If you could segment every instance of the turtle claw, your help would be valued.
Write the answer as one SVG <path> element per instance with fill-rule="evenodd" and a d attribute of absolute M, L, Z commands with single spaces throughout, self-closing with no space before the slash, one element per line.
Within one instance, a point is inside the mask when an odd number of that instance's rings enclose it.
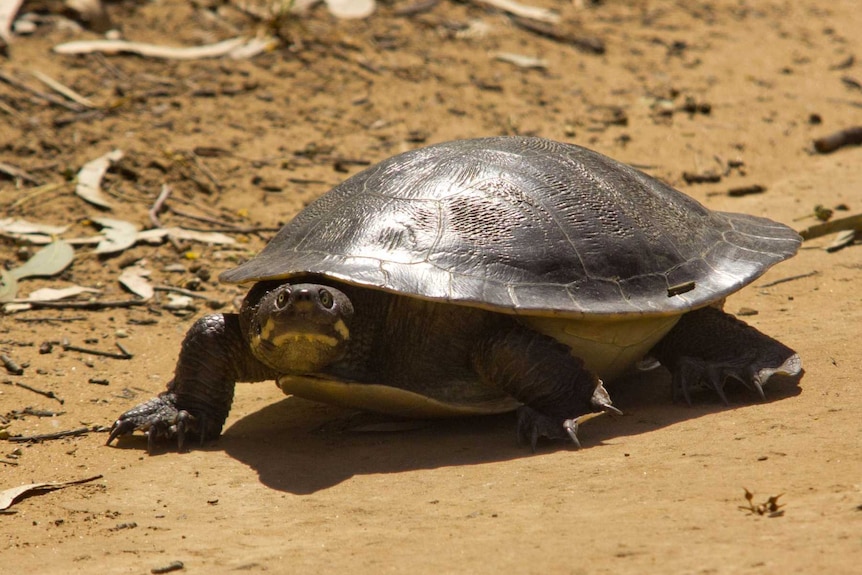
<path fill-rule="evenodd" d="M 172 394 L 166 393 L 133 408 L 121 415 L 113 424 L 106 444 L 110 445 L 113 441 L 121 436 L 128 435 L 138 430 L 144 431 L 147 438 L 147 450 L 150 455 L 155 451 L 159 440 L 165 438 L 176 438 L 178 450 L 183 452 L 187 436 L 191 433 L 196 433 L 199 427 L 197 418 L 186 410 L 176 409 L 176 397 Z M 205 434 L 200 433 L 202 443 Z"/>
<path fill-rule="evenodd" d="M 692 389 L 705 388 L 712 389 L 726 406 L 730 403 L 724 390 L 725 382 L 729 379 L 736 380 L 756 393 L 761 401 L 766 401 L 763 385 L 775 374 L 790 376 L 798 375 L 801 370 L 801 362 L 797 354 L 793 354 L 777 367 L 759 368 L 747 366 L 742 361 L 732 361 L 724 363 L 709 362 L 700 358 L 686 357 L 679 358 L 673 373 L 673 394 L 676 401 L 681 396 L 690 407 L 692 405 L 691 394 Z"/>
<path fill-rule="evenodd" d="M 517 413 L 518 417 L 517 428 L 519 445 L 529 444 L 534 453 L 541 437 L 552 440 L 570 440 L 579 450 L 582 446 L 577 436 L 578 429 L 580 425 L 589 420 L 607 413 L 614 413 L 622 415 L 621 411 L 614 407 L 609 405 L 606 410 L 595 412 L 589 412 L 574 418 L 566 419 L 562 421 L 556 418 L 542 414 L 532 408 L 525 406 L 520 407 Z"/>

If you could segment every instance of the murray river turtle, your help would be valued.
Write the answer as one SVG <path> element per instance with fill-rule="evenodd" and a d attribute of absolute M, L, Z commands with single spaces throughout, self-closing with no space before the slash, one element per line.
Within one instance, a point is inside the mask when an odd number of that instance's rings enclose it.
<path fill-rule="evenodd" d="M 724 399 L 724 380 L 736 379 L 763 395 L 762 384 L 774 373 L 798 375 L 802 362 L 791 349 L 720 310 L 723 299 L 796 252 L 802 240 L 791 228 L 761 217 L 713 211 L 646 174 L 585 148 L 532 137 L 494 137 L 442 143 L 396 155 L 346 180 L 296 215 L 256 257 L 221 275 L 221 281 L 252 285 L 238 314 L 213 314 L 197 320 L 184 339 L 173 379 L 163 394 L 124 413 L 113 425 L 108 442 L 139 429 L 147 432 L 150 446 L 159 437 L 214 438 L 220 434 L 230 408 L 236 381 L 275 380 L 286 394 L 368 410 L 423 418 L 517 410 L 518 437 L 534 446 L 539 437 L 576 439 L 577 423 L 599 412 L 616 412 L 602 381 L 616 378 L 644 357 L 654 358 L 672 372 L 674 392 L 687 398 L 692 387 L 710 386 Z"/>

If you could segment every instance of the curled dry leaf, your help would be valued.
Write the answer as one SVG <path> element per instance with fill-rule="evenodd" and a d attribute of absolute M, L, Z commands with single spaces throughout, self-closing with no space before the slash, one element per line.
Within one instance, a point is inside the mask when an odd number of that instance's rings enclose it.
<path fill-rule="evenodd" d="M 109 153 L 85 164 L 79 172 L 77 176 L 77 183 L 75 192 L 79 197 L 92 204 L 105 209 L 112 209 L 111 204 L 101 190 L 101 182 L 109 167 L 123 157 L 123 152 L 120 150 L 114 150 Z"/>
<path fill-rule="evenodd" d="M 146 57 L 175 60 L 194 60 L 226 56 L 236 59 L 250 58 L 273 47 L 278 41 L 271 37 L 257 38 L 237 37 L 213 44 L 189 47 L 174 47 L 120 40 L 108 40 L 78 41 L 61 44 L 54 47 L 54 52 L 61 54 L 87 54 L 97 52 L 109 54 L 130 53 Z"/>
<path fill-rule="evenodd" d="M 138 228 L 135 224 L 122 220 L 111 218 L 91 218 L 92 221 L 102 227 L 102 232 L 104 236 L 95 249 L 95 253 L 100 254 L 108 254 L 120 252 L 134 245 L 137 240 Z"/>
<path fill-rule="evenodd" d="M 10 41 L 12 24 L 18 12 L 23 0 L 5 0 L 0 3 L 0 39 L 7 43 Z"/>
<path fill-rule="evenodd" d="M 29 293 L 27 298 L 18 303 L 45 301 L 57 301 L 77 296 L 86 293 L 90 293 L 97 294 L 102 292 L 98 289 L 75 285 L 64 288 L 42 288 Z"/>
<path fill-rule="evenodd" d="M 74 485 L 90 482 L 101 478 L 101 475 L 91 477 L 79 480 L 63 482 L 48 482 L 27 484 L 4 490 L 0 494 L 0 510 L 4 510 L 12 506 L 17 499 L 27 494 L 39 494 L 63 488 Z"/>
<path fill-rule="evenodd" d="M 35 223 L 20 219 L 7 218 L 5 219 L 0 219 L 0 233 L 6 234 L 12 236 L 25 236 L 33 234 L 39 234 L 48 236 L 61 234 L 65 232 L 69 226 L 56 226 L 52 225 Z"/>
<path fill-rule="evenodd" d="M 513 15 L 534 20 L 555 24 L 560 21 L 560 16 L 554 12 L 545 8 L 530 6 L 518 3 L 513 0 L 474 0 L 476 3 L 493 7 Z"/>
<path fill-rule="evenodd" d="M 117 280 L 127 289 L 145 300 L 151 299 L 154 294 L 154 288 L 149 282 L 148 277 L 151 272 L 139 265 L 136 265 L 125 268 Z"/>

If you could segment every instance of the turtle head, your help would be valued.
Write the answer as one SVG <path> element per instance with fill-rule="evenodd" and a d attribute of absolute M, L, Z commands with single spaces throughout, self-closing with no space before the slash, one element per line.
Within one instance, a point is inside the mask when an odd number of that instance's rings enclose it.
<path fill-rule="evenodd" d="M 244 304 L 241 314 L 246 339 L 253 353 L 260 361 L 282 373 L 316 373 L 343 356 L 350 333 L 349 326 L 353 313 L 353 307 L 347 296 L 338 289 L 326 285 L 304 284 L 283 284 L 268 291 L 256 302 L 251 293 Z"/>

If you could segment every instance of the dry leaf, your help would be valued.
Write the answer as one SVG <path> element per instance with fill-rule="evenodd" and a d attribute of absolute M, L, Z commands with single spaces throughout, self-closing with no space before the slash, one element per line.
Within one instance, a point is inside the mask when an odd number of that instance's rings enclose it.
<path fill-rule="evenodd" d="M 95 253 L 100 254 L 108 254 L 120 252 L 134 245 L 137 240 L 138 228 L 135 224 L 122 220 L 111 218 L 91 218 L 91 221 L 101 226 L 104 237 L 99 243 L 95 249 Z"/>
<path fill-rule="evenodd" d="M 63 488 L 74 485 L 90 482 L 102 478 L 102 474 L 88 478 L 65 482 L 39 483 L 35 483 L 23 485 L 5 490 L 0 493 L 0 510 L 5 510 L 12 506 L 17 499 L 26 494 L 38 494 Z"/>
<path fill-rule="evenodd" d="M 63 233 L 67 230 L 69 226 L 57 226 L 35 223 L 20 219 L 5 218 L 7 219 L 0 219 L 0 233 L 2 233 L 14 236 L 36 234 L 49 235 L 58 235 Z"/>
<path fill-rule="evenodd" d="M 560 21 L 560 16 L 554 12 L 545 8 L 529 6 L 521 4 L 512 0 L 473 0 L 477 3 L 493 7 L 511 14 L 525 18 L 555 24 Z"/>
<path fill-rule="evenodd" d="M 64 240 L 57 239 L 38 251 L 23 265 L 9 270 L 9 273 L 17 279 L 40 276 L 41 277 L 51 276 L 61 272 L 72 263 L 74 256 L 74 249 Z"/>
<path fill-rule="evenodd" d="M 151 243 L 164 241 L 165 236 L 178 240 L 193 241 L 203 243 L 212 244 L 231 245 L 237 242 L 234 238 L 218 232 L 203 232 L 185 229 L 183 228 L 174 227 L 170 228 L 157 228 L 138 232 L 137 236 L 137 240 Z"/>
<path fill-rule="evenodd" d="M 151 299 L 154 295 L 154 289 L 147 279 L 151 272 L 139 265 L 136 265 L 125 268 L 117 280 L 131 292 L 139 296 L 145 300 Z"/>
<path fill-rule="evenodd" d="M 324 0 L 330 13 L 337 18 L 344 19 L 359 19 L 368 17 L 375 11 L 375 0 Z"/>
<path fill-rule="evenodd" d="M 123 152 L 116 149 L 109 153 L 85 164 L 79 172 L 77 176 L 77 183 L 75 193 L 84 200 L 99 207 L 107 209 L 112 209 L 111 204 L 101 190 L 101 182 L 110 165 L 120 160 L 123 156 Z"/>
<path fill-rule="evenodd" d="M 228 56 L 234 59 L 249 58 L 273 47 L 278 42 L 273 38 L 253 38 L 237 37 L 213 44 L 201 46 L 187 47 L 174 47 L 120 40 L 75 41 L 55 46 L 54 51 L 60 54 L 86 54 L 97 52 L 110 54 L 125 53 L 131 53 L 146 57 L 176 60 L 192 60 Z"/>
<path fill-rule="evenodd" d="M 547 61 L 543 59 L 517 54 L 500 52 L 495 55 L 495 59 L 510 63 L 521 68 L 526 68 L 543 69 L 547 68 Z"/>
<path fill-rule="evenodd" d="M 23 0 L 5 0 L 0 3 L 0 39 L 7 43 L 8 43 L 11 37 L 10 33 L 13 21 L 14 21 Z"/>
<path fill-rule="evenodd" d="M 79 295 L 85 293 L 101 293 L 101 290 L 77 285 L 73 285 L 65 288 L 42 288 L 29 293 L 28 297 L 24 300 L 19 301 L 18 303 L 46 301 L 57 301 Z"/>

